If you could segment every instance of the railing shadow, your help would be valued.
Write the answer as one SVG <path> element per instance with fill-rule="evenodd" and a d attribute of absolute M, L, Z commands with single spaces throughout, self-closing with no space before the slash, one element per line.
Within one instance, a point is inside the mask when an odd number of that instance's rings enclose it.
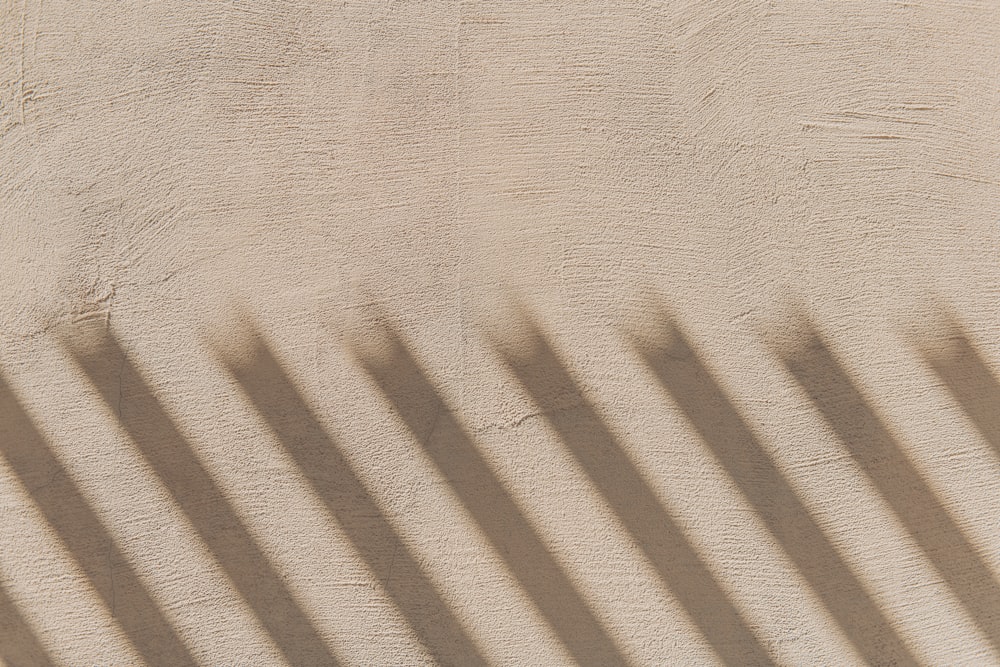
<path fill-rule="evenodd" d="M 853 568 L 843 556 L 667 308 L 660 307 L 656 332 L 630 341 L 669 399 L 676 405 L 859 656 L 875 665 L 915 665 L 919 662 Z M 758 629 L 736 605 L 670 509 L 664 505 L 533 316 L 522 310 L 514 323 L 527 339 L 490 341 L 568 451 L 719 659 L 727 665 L 772 665 L 777 662 Z M 571 658 L 581 665 L 626 665 L 630 659 L 555 556 L 401 335 L 381 314 L 364 344 L 357 338 L 348 351 L 377 386 Z M 112 332 L 85 330 L 63 340 L 71 358 L 83 371 L 289 665 L 336 665 L 339 661 L 197 455 Z M 421 563 L 419 554 L 408 546 L 352 464 L 341 443 L 328 432 L 262 335 L 250 330 L 251 348 L 236 355 L 218 347 L 217 354 L 430 656 L 440 664 L 486 665 L 487 658 Z M 813 326 L 803 323 L 804 344 L 780 349 L 777 355 L 993 648 L 1000 651 L 1000 582 Z M 191 653 L 13 390 L 0 375 L 0 454 L 142 660 L 151 665 L 196 665 Z M 993 448 L 1000 456 L 1000 384 L 966 335 L 956 327 L 948 350 L 922 353 Z M 11 664 L 52 664 L 52 659 L 0 582 L 0 658 Z"/>
<path fill-rule="evenodd" d="M 600 492 L 719 658 L 727 665 L 772 665 L 774 661 L 686 537 L 680 525 L 662 504 L 593 406 L 588 402 L 531 317 L 521 312 L 517 326 L 528 334 L 528 342 L 519 344 L 516 349 L 501 342 L 493 347 L 505 360 L 561 439 L 563 443 Z"/>
<path fill-rule="evenodd" d="M 54 667 L 54 662 L 36 637 L 31 627 L 22 615 L 2 584 L 0 582 L 0 660 L 6 665 L 13 667 L 27 666 L 44 667 Z"/>
<path fill-rule="evenodd" d="M 72 357 L 92 383 L 165 487 L 238 592 L 247 603 L 284 656 L 292 665 L 336 665 L 338 661 L 285 584 L 211 475 L 203 466 L 191 444 L 184 438 L 113 334 L 108 331 L 89 331 L 85 337 L 65 339 Z"/>
<path fill-rule="evenodd" d="M 380 343 L 377 353 L 358 345 L 353 346 L 354 355 L 383 391 L 424 452 L 429 456 L 518 582 L 576 662 L 583 665 L 624 665 L 628 661 L 517 504 L 494 473 L 471 437 L 443 400 L 398 333 L 387 325 L 381 325 L 375 333 Z"/>
<path fill-rule="evenodd" d="M 112 537 L 17 399 L 11 387 L 0 377 L 0 450 L 6 462 L 17 476 L 35 504 L 73 558 L 110 614 L 117 621 L 132 645 L 148 664 L 167 666 L 197 664 L 171 626 Z"/>
<path fill-rule="evenodd" d="M 967 335 L 956 322 L 951 322 L 948 349 L 935 351 L 924 349 L 920 350 L 921 355 L 942 380 L 970 419 L 991 447 L 995 456 L 1000 458 L 1000 383 Z"/>
<path fill-rule="evenodd" d="M 396 532 L 352 467 L 341 448 L 325 430 L 273 353 L 260 336 L 254 333 L 252 350 L 238 359 L 221 354 L 227 367 L 312 487 L 424 646 L 439 664 L 470 665 L 487 664 L 475 643 L 467 634 L 413 554 Z"/>
<path fill-rule="evenodd" d="M 807 328 L 807 342 L 785 354 L 783 360 L 857 464 L 886 501 L 900 521 L 995 649 L 1000 650 L 1000 583 L 896 440 L 815 330 Z M 958 370 L 949 368 L 950 377 L 961 380 Z"/>
<path fill-rule="evenodd" d="M 662 328 L 652 343 L 637 342 L 637 348 L 670 397 L 685 415 L 766 527 L 816 594 L 845 636 L 867 662 L 880 665 L 917 665 L 917 660 L 828 537 L 714 377 L 667 310 L 663 308 L 659 316 Z"/>

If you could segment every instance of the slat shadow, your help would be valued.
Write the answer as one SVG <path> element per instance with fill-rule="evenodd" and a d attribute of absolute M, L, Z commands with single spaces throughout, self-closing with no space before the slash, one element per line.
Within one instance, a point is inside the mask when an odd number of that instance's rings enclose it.
<path fill-rule="evenodd" d="M 959 404 L 992 448 L 995 456 L 1000 457 L 1000 383 L 967 335 L 953 322 L 951 326 L 950 348 L 944 352 L 920 351 L 924 359 L 944 382 Z"/>
<path fill-rule="evenodd" d="M 919 662 L 813 515 L 674 318 L 663 307 L 660 332 L 633 345 L 664 390 L 692 426 L 860 656 L 871 665 L 915 665 Z M 517 324 L 528 336 L 524 345 L 493 344 L 547 421 L 722 662 L 728 665 L 772 665 L 776 662 L 688 538 L 678 520 L 660 500 L 531 315 L 522 311 Z M 381 323 L 373 332 L 376 345 L 354 344 L 349 350 L 374 381 L 576 663 L 584 665 L 626 665 L 628 659 L 486 460 L 475 441 L 448 405 L 397 329 Z M 288 662 L 293 665 L 335 665 L 339 662 L 213 478 L 111 331 L 65 340 L 66 347 L 123 427 Z M 430 655 L 440 664 L 484 665 L 489 663 L 353 467 L 340 444 L 326 430 L 264 338 L 251 331 L 254 345 L 245 356 L 218 355 Z M 1000 653 L 1000 582 L 817 331 L 806 322 L 804 344 L 779 350 L 778 356 L 988 641 Z M 46 439 L 0 373 L 0 453 L 144 662 L 153 665 L 193 665 L 197 663 Z M 947 351 L 920 352 L 1000 457 L 1000 383 L 969 339 L 956 325 Z M 52 665 L 52 660 L 0 582 L 0 658 L 11 664 Z"/>
<path fill-rule="evenodd" d="M 277 572 L 212 477 L 202 465 L 194 449 L 181 434 L 112 333 L 103 331 L 84 340 L 66 339 L 66 345 L 77 364 L 81 367 L 166 488 L 239 593 L 247 603 L 284 656 L 293 665 L 337 665 L 338 661 L 283 582 L 281 575 Z"/>
<path fill-rule="evenodd" d="M 807 582 L 850 642 L 867 662 L 878 665 L 917 665 L 918 661 L 874 601 L 775 463 L 665 308 L 661 314 L 662 330 L 655 343 L 637 343 L 638 350 L 667 393 L 682 411 L 778 543 Z"/>
<path fill-rule="evenodd" d="M 528 333 L 529 343 L 518 345 L 519 354 L 506 345 L 494 345 L 543 413 L 564 444 L 600 492 L 720 659 L 727 665 L 771 665 L 775 663 L 685 535 L 677 521 L 662 504 L 594 408 L 587 400 L 531 317 L 522 313 L 518 327 Z"/>
<path fill-rule="evenodd" d="M 629 663 L 613 640 L 501 482 L 494 474 L 473 440 L 440 396 L 397 332 L 385 325 L 377 334 L 381 343 L 378 355 L 356 345 L 352 350 L 359 362 L 378 384 L 397 412 L 501 557 L 510 571 L 574 659 L 581 665 L 623 665 Z"/>
<path fill-rule="evenodd" d="M 1000 652 L 1000 583 L 896 440 L 815 330 L 810 328 L 807 332 L 807 342 L 785 354 L 783 360 L 858 465 L 887 502 L 901 522 L 994 648 Z"/>
<path fill-rule="evenodd" d="M 0 451 L 56 534 L 88 580 L 110 614 L 114 617 L 137 652 L 149 665 L 195 665 L 195 661 L 133 569 L 117 544 L 15 396 L 14 390 L 0 377 Z"/>
<path fill-rule="evenodd" d="M 225 364 L 323 502 L 425 647 L 439 664 L 468 665 L 486 665 L 487 661 L 437 591 L 435 586 L 359 478 L 339 445 L 324 429 L 278 360 L 260 336 L 253 335 L 255 343 L 251 352 L 239 360 L 223 358 Z"/>
<path fill-rule="evenodd" d="M 29 624 L 22 615 L 2 584 L 0 584 L 0 661 L 12 667 L 17 667 L 29 665 L 40 667 L 53 667 L 54 663 L 45 649 L 35 635 Z"/>

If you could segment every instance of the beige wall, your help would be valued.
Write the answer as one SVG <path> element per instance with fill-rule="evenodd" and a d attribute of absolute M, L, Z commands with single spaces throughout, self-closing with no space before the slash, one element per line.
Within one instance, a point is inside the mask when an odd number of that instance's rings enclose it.
<path fill-rule="evenodd" d="M 1 0 L 0 46 L 0 657 L 10 665 L 641 664 L 1000 664 L 1000 340 L 996 337 L 1000 272 L 1000 6 L 993 2 L 435 2 Z"/>

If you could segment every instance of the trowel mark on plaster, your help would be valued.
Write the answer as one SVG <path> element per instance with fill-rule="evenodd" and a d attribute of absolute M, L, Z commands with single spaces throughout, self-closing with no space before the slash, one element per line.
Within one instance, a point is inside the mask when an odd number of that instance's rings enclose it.
<path fill-rule="evenodd" d="M 24 63 L 25 41 L 24 37 L 27 9 L 26 4 L 27 0 L 23 0 L 19 17 L 19 43 L 18 66 L 18 88 L 19 120 L 21 125 L 24 126 Z"/>

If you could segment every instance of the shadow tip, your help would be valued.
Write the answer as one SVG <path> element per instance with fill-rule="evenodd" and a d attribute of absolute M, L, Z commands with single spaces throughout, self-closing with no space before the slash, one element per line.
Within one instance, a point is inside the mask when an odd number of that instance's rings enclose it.
<path fill-rule="evenodd" d="M 514 296 L 502 312 L 502 317 L 498 317 L 496 322 L 483 330 L 482 335 L 491 350 L 509 365 L 517 365 L 535 356 L 544 345 L 543 328 L 534 309 L 519 296 Z"/>
<path fill-rule="evenodd" d="M 255 360 L 271 348 L 262 332 L 254 323 L 245 323 L 240 325 L 216 328 L 203 334 L 203 340 L 208 348 L 219 363 L 232 371 L 238 371 L 252 366 Z"/>
<path fill-rule="evenodd" d="M 358 321 L 354 322 L 344 334 L 343 341 L 344 348 L 351 359 L 370 374 L 378 378 L 383 370 L 391 367 L 402 356 L 407 347 L 401 334 L 401 327 L 395 318 L 382 306 L 376 303 L 368 303 L 360 307 Z"/>
<path fill-rule="evenodd" d="M 912 316 L 905 326 L 901 327 L 904 331 L 903 336 L 913 350 L 929 365 L 933 367 L 958 360 L 975 348 L 967 329 L 956 311 L 951 305 L 939 298 L 933 298 L 928 309 L 917 316 Z"/>
<path fill-rule="evenodd" d="M 799 364 L 815 350 L 826 347 L 818 324 L 805 305 L 798 299 L 786 303 L 767 328 L 767 332 L 763 337 L 766 348 L 775 358 L 779 359 L 788 367 Z"/>
<path fill-rule="evenodd" d="M 107 350 L 114 337 L 113 330 L 110 323 L 109 313 L 105 311 L 91 311 L 76 314 L 57 326 L 55 330 L 56 339 L 76 358 L 88 358 L 98 355 Z"/>

